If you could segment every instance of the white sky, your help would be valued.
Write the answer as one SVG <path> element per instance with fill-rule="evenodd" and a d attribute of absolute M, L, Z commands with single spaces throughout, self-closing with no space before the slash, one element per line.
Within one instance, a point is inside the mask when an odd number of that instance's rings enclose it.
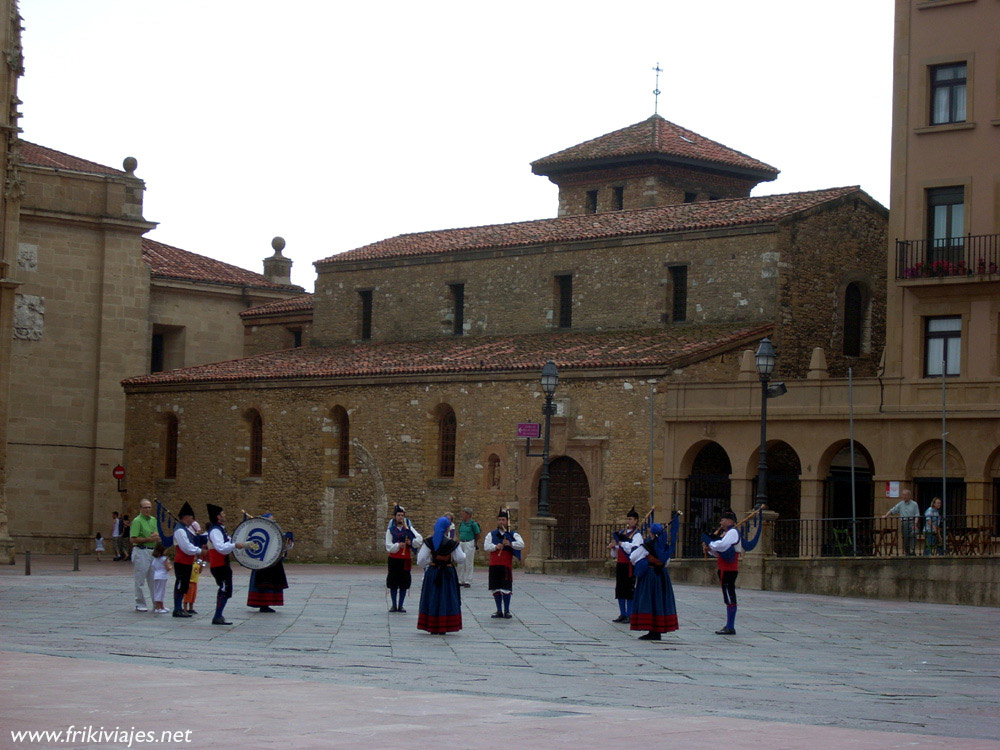
<path fill-rule="evenodd" d="M 138 158 L 137 175 L 146 181 L 144 217 L 161 224 L 149 237 L 260 272 L 273 235 L 285 236 L 295 282 L 312 290 L 315 260 L 401 233 L 553 217 L 558 189 L 545 178 L 531 175 L 529 161 L 645 119 L 653 113 L 654 64 L 660 62 L 661 116 L 782 169 L 777 181 L 759 186 L 754 195 L 859 184 L 882 204 L 888 203 L 893 3 L 888 0 L 757 0 L 642 0 L 510 0 L 506 3 L 283 0 L 22 0 L 26 70 L 20 85 L 25 139 L 119 169 L 126 155 Z"/>

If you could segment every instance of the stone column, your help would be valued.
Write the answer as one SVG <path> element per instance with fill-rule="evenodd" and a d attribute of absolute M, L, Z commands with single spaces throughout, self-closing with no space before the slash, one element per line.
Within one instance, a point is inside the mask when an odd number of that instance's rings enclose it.
<path fill-rule="evenodd" d="M 528 519 L 531 528 L 530 535 L 531 542 L 530 551 L 525 555 L 524 564 L 525 569 L 530 572 L 544 572 L 544 561 L 551 558 L 554 530 L 558 520 L 552 517 L 535 517 Z"/>

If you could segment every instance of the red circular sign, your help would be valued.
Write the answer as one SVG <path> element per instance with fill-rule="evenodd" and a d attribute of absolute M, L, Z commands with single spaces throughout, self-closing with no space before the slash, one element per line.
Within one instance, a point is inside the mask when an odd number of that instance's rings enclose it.
<path fill-rule="evenodd" d="M 125 469 L 122 465 L 117 465 L 113 470 L 113 477 L 118 480 L 125 479 Z"/>

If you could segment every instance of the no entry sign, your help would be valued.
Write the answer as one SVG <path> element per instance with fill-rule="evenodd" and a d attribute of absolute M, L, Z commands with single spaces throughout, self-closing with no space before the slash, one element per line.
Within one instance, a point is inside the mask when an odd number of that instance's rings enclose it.
<path fill-rule="evenodd" d="M 126 473 L 125 468 L 121 465 L 117 465 L 113 470 L 113 477 L 117 480 L 121 480 L 125 478 Z"/>

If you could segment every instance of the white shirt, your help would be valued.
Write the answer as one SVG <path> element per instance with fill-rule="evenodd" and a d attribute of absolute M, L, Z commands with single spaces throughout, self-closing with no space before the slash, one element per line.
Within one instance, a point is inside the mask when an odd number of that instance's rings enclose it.
<path fill-rule="evenodd" d="M 420 549 L 416 561 L 418 566 L 425 567 L 430 564 L 432 557 L 429 545 L 423 544 Z M 456 546 L 450 555 L 453 562 L 458 563 L 463 562 L 466 558 L 466 553 L 460 546 Z"/>
<path fill-rule="evenodd" d="M 643 541 L 641 532 L 636 528 L 629 541 L 620 541 L 618 545 L 626 555 L 630 555 L 636 546 L 641 546 Z M 617 546 L 610 549 L 610 554 L 612 558 L 617 558 Z"/>
<path fill-rule="evenodd" d="M 385 538 L 385 546 L 387 553 L 391 554 L 400 551 L 402 544 L 393 542 L 391 531 L 393 523 L 386 531 Z M 415 549 L 419 548 L 423 542 L 423 538 L 413 526 L 408 527 L 413 532 L 414 537 L 411 541 L 411 547 Z"/>
<path fill-rule="evenodd" d="M 173 541 L 179 550 L 187 554 L 196 556 L 201 553 L 201 549 L 190 542 L 187 532 L 189 528 L 180 523 L 173 533 Z"/>
<path fill-rule="evenodd" d="M 231 540 L 226 543 L 221 529 L 217 528 L 213 528 L 209 533 L 209 540 L 217 553 L 224 555 L 229 555 L 235 548 L 235 543 Z"/>
<path fill-rule="evenodd" d="M 720 552 L 724 552 L 739 543 L 740 540 L 739 531 L 734 527 L 728 530 L 720 539 L 710 542 L 709 547 L 709 554 L 714 557 L 718 557 Z"/>
<path fill-rule="evenodd" d="M 493 531 L 497 531 L 495 529 L 485 534 L 484 543 L 484 550 L 487 552 L 492 552 L 501 549 L 503 546 L 503 539 L 501 543 L 496 545 L 493 542 Z M 513 532 L 514 539 L 510 546 L 514 550 L 522 550 L 525 545 L 522 538 L 517 532 Z"/>

